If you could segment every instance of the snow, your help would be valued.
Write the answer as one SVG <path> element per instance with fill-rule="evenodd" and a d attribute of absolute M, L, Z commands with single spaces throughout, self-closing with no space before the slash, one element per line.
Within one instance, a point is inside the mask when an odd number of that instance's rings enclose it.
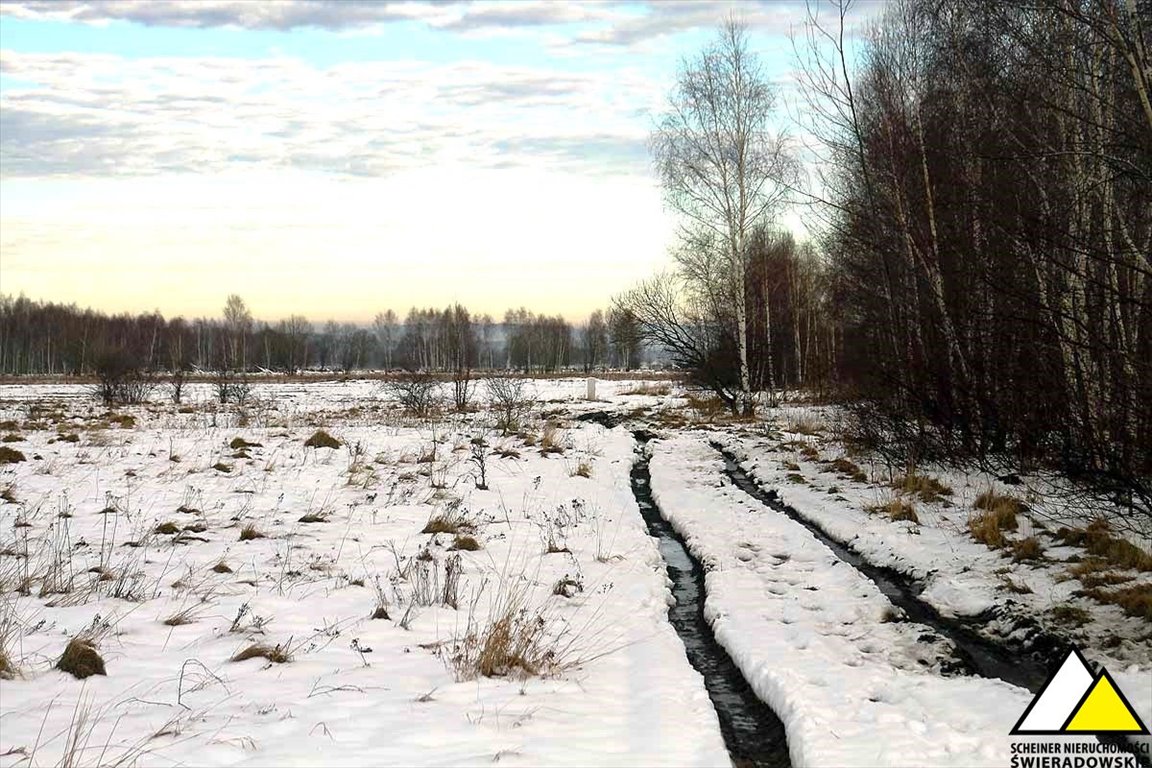
<path fill-rule="evenodd" d="M 931 664 L 941 645 L 919 641 L 928 628 L 906 622 L 885 621 L 893 607 L 874 584 L 838 558 L 802 526 L 750 499 L 724 479 L 722 459 L 701 437 L 684 436 L 652 443 L 652 486 L 661 509 L 706 568 L 707 612 L 717 637 L 758 693 L 785 722 L 793 764 L 815 766 L 936 765 L 1005 765 L 1010 759 L 1008 731 L 1032 699 L 1032 693 L 1002 681 L 968 677 L 943 677 Z"/>
<path fill-rule="evenodd" d="M 519 451 L 521 458 L 489 456 L 489 492 L 475 489 L 467 447 L 484 415 L 452 416 L 434 426 L 404 417 L 380 399 L 374 382 L 261 385 L 241 427 L 235 410 L 218 411 L 206 387 L 191 387 L 191 413 L 163 403 L 119 410 L 138 419 L 134 429 L 109 425 L 82 386 L 9 386 L 0 391 L 0 420 L 51 422 L 52 416 L 28 415 L 32 402 L 66 415 L 48 430 L 20 429 L 26 462 L 0 466 L 0 488 L 10 486 L 18 503 L 0 503 L 0 547 L 29 557 L 1 556 L 5 609 L 19 618 L 19 636 L 8 644 L 21 675 L 0 682 L 0 765 L 55 764 L 62 759 L 75 715 L 87 709 L 91 732 L 82 738 L 81 765 L 133 757 L 140 765 L 469 764 L 587 765 L 725 765 L 728 759 L 712 705 L 665 614 L 670 597 L 664 567 L 629 490 L 633 438 L 625 431 L 572 422 L 558 433 L 564 454 L 544 456 L 518 438 L 488 435 L 493 445 Z M 524 589 L 529 610 L 541 609 L 550 636 L 572 644 L 577 664 L 541 678 L 457 678 L 449 659 L 472 621 L 483 624 L 501 589 Z M 441 576 L 452 535 L 419 533 L 431 515 L 458 504 L 475 524 L 480 551 L 459 553 L 464 568 L 457 609 L 438 605 L 417 608 L 402 627 L 415 584 L 396 573 L 427 545 Z M 94 624 L 104 628 L 98 645 L 109 674 L 79 681 L 53 667 L 67 640 Z M 25 570 L 45 575 L 61 540 L 76 590 L 64 595 L 17 594 L 11 591 Z M 293 659 L 286 664 L 228 660 L 253 641 L 288 647 Z M 539 382 L 541 398 L 575 404 L 583 394 L 583 379 Z M 108 596 L 113 585 L 87 570 L 104 563 L 114 575 L 131 574 L 132 600 Z M 341 449 L 304 448 L 303 441 L 321 426 L 343 441 Z M 206 530 L 174 536 L 149 533 L 158 523 L 202 523 Z M 371 620 L 377 579 L 391 600 L 390 619 Z M 249 459 L 232 458 L 232 438 L 261 443 Z M 570 599 L 552 592 L 563 577 L 582 583 Z M 268 537 L 240 542 L 239 529 L 253 522 Z M 189 608 L 193 623 L 168 627 L 164 621 Z M 555 536 L 568 552 L 544 554 L 545 536 Z M 307 512 L 323 512 L 327 523 L 299 523 Z M 627 382 L 600 382 L 600 394 L 624 388 Z M 573 474 L 579 461 L 592 465 L 590 479 Z M 77 443 L 55 440 L 57 433 L 79 433 Z M 438 459 L 418 464 L 436 441 Z M 526 429 L 539 436 L 543 423 L 535 419 Z M 444 478 L 445 489 L 430 488 L 432 478 Z M 234 572 L 211 571 L 221 561 Z"/>

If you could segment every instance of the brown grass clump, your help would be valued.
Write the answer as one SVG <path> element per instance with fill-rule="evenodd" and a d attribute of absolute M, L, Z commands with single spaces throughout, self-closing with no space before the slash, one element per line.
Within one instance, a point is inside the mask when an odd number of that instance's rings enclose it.
<path fill-rule="evenodd" d="M 323 523 L 328 521 L 328 514 L 321 512 L 310 512 L 299 518 L 298 522 L 303 523 Z"/>
<path fill-rule="evenodd" d="M 481 549 L 481 546 L 477 539 L 470 535 L 457 535 L 453 543 L 449 549 L 453 551 L 477 551 Z"/>
<path fill-rule="evenodd" d="M 266 538 L 266 535 L 259 530 L 252 522 L 242 527 L 239 537 L 239 541 L 245 541 Z"/>
<path fill-rule="evenodd" d="M 305 447 L 320 448 L 327 448 L 336 449 L 340 447 L 340 442 L 324 430 L 316 430 L 316 432 L 304 442 Z"/>
<path fill-rule="evenodd" d="M 698 414 L 701 418 L 708 419 L 712 419 L 725 414 L 729 411 L 728 406 L 718 397 L 712 394 L 702 395 L 687 393 L 685 396 L 688 406 Z"/>
<path fill-rule="evenodd" d="M 969 517 L 967 524 L 970 533 L 974 539 L 993 549 L 999 549 L 1005 546 L 1007 542 L 1000 521 L 995 512 L 983 512 Z M 1012 517 L 1013 525 L 1016 519 Z"/>
<path fill-rule="evenodd" d="M 174 535 L 180 532 L 180 528 L 177 524 L 167 521 L 158 525 L 154 529 L 154 533 L 166 535 Z"/>
<path fill-rule="evenodd" d="M 1152 584 L 1145 583 L 1114 590 L 1108 590 L 1097 587 L 1085 589 L 1078 593 L 1089 597 L 1101 603 L 1116 605 L 1122 608 L 1126 614 L 1152 622 Z"/>
<path fill-rule="evenodd" d="M 24 437 L 18 434 L 14 433 L 9 433 L 0 438 L 0 442 L 6 443 L 19 442 L 24 441 Z"/>
<path fill-rule="evenodd" d="M 1079 627 L 1089 623 L 1091 619 L 1089 612 L 1082 607 L 1068 604 L 1062 604 L 1050 609 L 1049 614 L 1053 620 L 1059 623 Z"/>
<path fill-rule="evenodd" d="M 83 679 L 95 675 L 107 675 L 104 661 L 97 651 L 94 643 L 89 639 L 81 637 L 74 637 L 69 642 L 60 658 L 56 664 L 56 668 L 72 675 L 78 679 Z"/>
<path fill-rule="evenodd" d="M 1020 562 L 1033 562 L 1043 559 L 1044 548 L 1036 537 L 1030 536 L 1012 543 L 1011 547 L 1013 560 Z"/>
<path fill-rule="evenodd" d="M 1018 528 L 1017 516 L 1027 510 L 1027 506 L 1020 500 L 1012 496 L 998 494 L 994 491 L 990 490 L 980 494 L 974 502 L 974 508 L 985 511 L 993 515 L 1000 530 L 1014 530 Z"/>
<path fill-rule="evenodd" d="M 211 468 L 223 473 L 230 473 L 232 469 L 232 466 L 222 462 L 218 462 L 211 467 Z"/>
<path fill-rule="evenodd" d="M 220 561 L 213 566 L 211 570 L 216 573 L 233 573 L 233 569 L 229 566 L 223 561 Z"/>
<path fill-rule="evenodd" d="M 577 476 L 585 478 L 590 478 L 592 474 L 592 467 L 590 462 L 586 460 L 581 460 L 571 474 L 573 477 Z"/>
<path fill-rule="evenodd" d="M 425 534 L 436 534 L 441 533 L 458 534 L 473 530 L 474 526 L 464 515 L 453 509 L 449 509 L 443 512 L 435 514 L 430 518 L 421 532 Z"/>
<path fill-rule="evenodd" d="M 8 464 L 22 462 L 27 460 L 23 453 L 6 445 L 0 445 L 0 464 Z"/>
<path fill-rule="evenodd" d="M 262 444 L 257 442 L 249 442 L 240 437 L 235 437 L 230 441 L 229 446 L 232 450 L 241 450 L 249 448 L 255 448 L 262 447 Z"/>
<path fill-rule="evenodd" d="M 1099 518 L 1084 529 L 1059 528 L 1055 536 L 1066 544 L 1084 547 L 1088 552 L 1116 567 L 1146 572 L 1152 571 L 1152 555 L 1128 541 L 1112 535 L 1108 521 Z"/>
<path fill-rule="evenodd" d="M 194 623 L 196 619 L 195 607 L 184 609 L 164 620 L 163 624 L 171 627 L 182 626 Z"/>
<path fill-rule="evenodd" d="M 57 434 L 56 440 L 59 442 L 78 443 L 80 438 L 78 434 L 71 433 L 69 434 Z"/>
<path fill-rule="evenodd" d="M 865 483 L 868 479 L 867 474 L 856 464 L 847 458 L 841 457 L 829 463 L 829 468 L 836 472 L 847 476 L 856 482 Z"/>
<path fill-rule="evenodd" d="M 260 643 L 255 643 L 237 652 L 229 661 L 234 662 L 241 662 L 255 658 L 262 658 L 272 663 L 280 664 L 289 662 L 291 658 L 287 650 L 280 645 L 272 646 Z"/>
<path fill-rule="evenodd" d="M 892 481 L 891 486 L 895 489 L 907 493 L 916 494 L 924 503 L 931 503 L 942 501 L 944 497 L 952 494 L 952 490 L 933 477 L 911 473 Z"/>
<path fill-rule="evenodd" d="M 539 451 L 542 456 L 546 456 L 550 454 L 563 454 L 565 449 L 561 442 L 557 428 L 554 424 L 548 423 L 543 430 L 539 442 Z"/>
<path fill-rule="evenodd" d="M 919 525 L 919 520 L 913 504 L 900 498 L 893 498 L 886 502 L 868 506 L 864 509 L 869 512 L 876 514 L 883 514 L 894 522 L 907 521 Z"/>
<path fill-rule="evenodd" d="M 805 445 L 799 449 L 799 453 L 806 459 L 815 461 L 819 459 L 820 455 L 819 450 L 810 445 Z"/>

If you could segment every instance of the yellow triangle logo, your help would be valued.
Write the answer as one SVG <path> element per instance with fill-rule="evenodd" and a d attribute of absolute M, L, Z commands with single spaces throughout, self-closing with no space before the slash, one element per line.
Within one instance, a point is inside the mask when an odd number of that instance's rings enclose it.
<path fill-rule="evenodd" d="M 1141 734 L 1146 734 L 1147 730 L 1117 688 L 1108 672 L 1104 670 L 1088 690 L 1083 699 L 1070 716 L 1063 730 L 1067 732 L 1087 732 L 1096 733 L 1103 732 Z"/>

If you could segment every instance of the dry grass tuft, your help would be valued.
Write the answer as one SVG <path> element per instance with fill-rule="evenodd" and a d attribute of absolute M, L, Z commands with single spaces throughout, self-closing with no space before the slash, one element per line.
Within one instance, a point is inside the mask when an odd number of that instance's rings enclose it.
<path fill-rule="evenodd" d="M 1090 613 L 1082 607 L 1068 604 L 1062 604 L 1056 606 L 1049 611 L 1049 615 L 1058 623 L 1077 627 L 1083 626 L 1091 621 Z"/>
<path fill-rule="evenodd" d="M 1015 542 L 1011 545 L 1013 561 L 1021 562 L 1035 562 L 1043 559 L 1044 548 L 1036 537 L 1030 536 Z"/>
<path fill-rule="evenodd" d="M 999 549 L 1005 547 L 1007 542 L 1001 520 L 996 513 L 988 511 L 976 514 L 969 517 L 967 524 L 968 529 L 973 538 L 993 549 Z M 1012 527 L 1015 528 L 1015 518 L 1011 517 Z"/>
<path fill-rule="evenodd" d="M 859 466 L 850 460 L 844 457 L 840 457 L 829 463 L 829 468 L 838 473 L 847 476 L 851 479 L 856 482 L 864 483 L 868 481 L 868 476 Z"/>
<path fill-rule="evenodd" d="M 574 477 L 578 476 L 585 478 L 590 478 L 592 475 L 592 464 L 587 460 L 581 460 L 570 474 Z"/>
<path fill-rule="evenodd" d="M 472 531 L 475 525 L 456 509 L 449 509 L 442 512 L 435 514 L 430 518 L 420 533 L 433 534 L 443 533 L 458 534 Z"/>
<path fill-rule="evenodd" d="M 8 443 L 19 442 L 24 441 L 24 437 L 19 434 L 15 433 L 9 433 L 0 438 L 0 442 L 4 443 Z"/>
<path fill-rule="evenodd" d="M 166 521 L 156 526 L 153 530 L 155 534 L 170 535 L 174 535 L 180 532 L 181 529 L 179 525 L 170 521 Z"/>
<path fill-rule="evenodd" d="M 229 661 L 234 662 L 241 662 L 256 658 L 262 658 L 272 663 L 279 664 L 290 662 L 291 657 L 287 650 L 281 645 L 272 646 L 260 643 L 255 643 L 237 652 Z"/>
<path fill-rule="evenodd" d="M 222 574 L 227 573 L 233 573 L 233 569 L 229 566 L 222 560 L 214 565 L 211 569 L 213 572 Z"/>
<path fill-rule="evenodd" d="M 197 612 L 195 607 L 190 607 L 182 610 L 164 620 L 163 624 L 171 627 L 182 626 L 194 623 L 197 617 Z"/>
<path fill-rule="evenodd" d="M 891 483 L 891 487 L 905 493 L 911 493 L 917 495 L 924 503 L 932 503 L 942 501 L 944 497 L 952 494 L 952 490 L 933 477 L 911 473 L 897 479 Z"/>
<path fill-rule="evenodd" d="M 266 538 L 266 535 L 262 532 L 252 523 L 248 523 L 242 527 L 239 537 L 239 541 L 245 541 Z"/>
<path fill-rule="evenodd" d="M 806 414 L 801 414 L 792 417 L 786 420 L 783 425 L 783 429 L 788 432 L 810 436 L 816 436 L 827 429 L 827 425 L 816 417 Z"/>
<path fill-rule="evenodd" d="M 994 515 L 1001 530 L 1016 530 L 1018 526 L 1017 516 L 1027 510 L 1027 506 L 1019 499 L 1010 495 L 999 495 L 994 491 L 990 490 L 980 494 L 974 502 L 974 508 L 985 511 Z"/>
<path fill-rule="evenodd" d="M 299 518 L 298 522 L 303 523 L 324 523 L 328 521 L 328 514 L 323 512 L 309 512 Z"/>
<path fill-rule="evenodd" d="M 1115 567 L 1147 572 L 1152 571 L 1152 555 L 1127 540 L 1112 535 L 1108 521 L 1099 518 L 1083 529 L 1060 528 L 1055 536 L 1066 544 L 1084 547 L 1089 553 L 1105 561 Z"/>
<path fill-rule="evenodd" d="M 232 450 L 242 450 L 250 448 L 257 448 L 262 447 L 262 444 L 257 442 L 249 442 L 240 437 L 235 437 L 230 441 L 229 446 Z"/>
<path fill-rule="evenodd" d="M 702 394 L 686 393 L 685 398 L 689 407 L 704 419 L 713 419 L 728 413 L 729 409 L 722 399 L 713 394 Z"/>
<path fill-rule="evenodd" d="M 449 550 L 456 551 L 477 551 L 482 548 L 477 539 L 470 535 L 457 535 Z"/>
<path fill-rule="evenodd" d="M 327 448 L 336 449 L 340 447 L 340 442 L 324 430 L 322 429 L 317 431 L 304 442 L 305 447 L 320 448 Z"/>
<path fill-rule="evenodd" d="M 56 668 L 72 675 L 78 679 L 83 679 L 96 675 L 106 676 L 105 662 L 97 651 L 93 640 L 78 636 L 71 639 L 56 664 Z"/>
<path fill-rule="evenodd" d="M 223 473 L 230 473 L 232 469 L 232 466 L 222 462 L 218 462 L 211 467 L 211 468 Z"/>
<path fill-rule="evenodd" d="M 1084 589 L 1079 593 L 1102 603 L 1116 605 L 1122 608 L 1126 614 L 1152 622 L 1152 584 L 1144 583 L 1113 590 L 1109 590 L 1098 587 Z"/>
<path fill-rule="evenodd" d="M 913 504 L 901 498 L 893 498 L 885 502 L 865 507 L 869 513 L 885 515 L 894 522 L 906 521 L 916 524 L 920 522 Z"/>
<path fill-rule="evenodd" d="M 548 423 L 545 426 L 538 442 L 539 448 L 539 452 L 543 457 L 552 454 L 563 454 L 565 449 L 556 424 Z"/>
<path fill-rule="evenodd" d="M 26 461 L 25 455 L 21 452 L 6 445 L 0 445 L 0 464 L 11 464 Z"/>

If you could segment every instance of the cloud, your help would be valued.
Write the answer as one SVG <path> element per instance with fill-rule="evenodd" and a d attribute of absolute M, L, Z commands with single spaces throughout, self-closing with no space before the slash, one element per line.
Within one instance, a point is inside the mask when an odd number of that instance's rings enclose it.
<path fill-rule="evenodd" d="M 469 3 L 452 0 L 409 1 L 353 0 L 9 0 L 0 4 L 0 13 L 20 18 L 62 20 L 93 24 L 123 21 L 149 26 L 193 28 L 234 27 L 243 29 L 284 31 L 305 28 L 342 32 L 366 29 L 394 22 L 419 21 L 433 28 L 462 33 L 574 25 L 581 26 L 571 39 L 577 42 L 621 46 L 630 46 L 692 29 L 711 28 L 733 13 L 758 30 L 783 33 L 806 17 L 808 0 L 758 0 L 754 2 L 731 0 L 686 0 L 628 3 L 611 0 L 565 3 L 548 0 L 497 0 Z M 884 4 L 878 0 L 864 0 L 853 5 L 850 21 L 874 15 Z M 812 0 L 817 8 L 829 11 L 831 0 Z"/>
<path fill-rule="evenodd" d="M 430 65 L 408 61 L 343 63 L 321 68 L 296 59 L 134 58 L 74 53 L 44 53 L 0 52 L 0 70 L 14 79 L 0 97 L 0 148 L 4 177 L 133 176 L 177 172 L 213 173 L 239 169 L 295 169 L 353 176 L 385 176 L 401 170 L 446 163 L 478 168 L 512 165 L 559 168 L 584 173 L 635 173 L 642 169 L 634 149 L 648 129 L 635 111 L 658 98 L 662 86 L 635 73 L 566 73 L 477 62 Z"/>

